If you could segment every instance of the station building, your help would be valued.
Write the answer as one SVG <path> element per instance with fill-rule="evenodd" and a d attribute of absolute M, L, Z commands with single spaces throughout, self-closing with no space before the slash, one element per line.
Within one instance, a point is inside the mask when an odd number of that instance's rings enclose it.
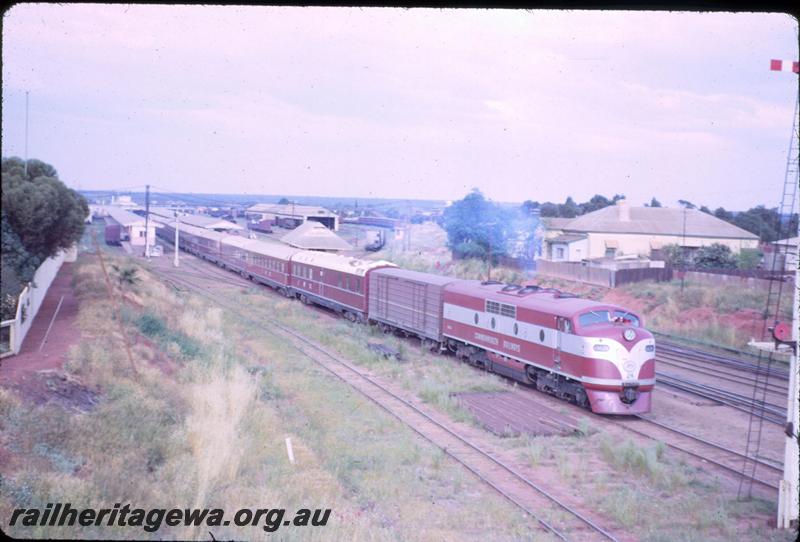
<path fill-rule="evenodd" d="M 339 218 L 337 214 L 329 210 L 322 207 L 296 204 L 256 204 L 247 209 L 245 214 L 248 219 L 260 221 L 267 220 L 289 223 L 292 227 L 296 227 L 308 221 L 313 221 L 321 223 L 329 229 L 337 232 L 339 228 Z"/>

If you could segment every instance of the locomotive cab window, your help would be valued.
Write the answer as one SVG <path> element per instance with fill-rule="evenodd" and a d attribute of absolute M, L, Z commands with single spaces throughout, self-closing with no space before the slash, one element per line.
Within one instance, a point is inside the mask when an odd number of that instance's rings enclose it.
<path fill-rule="evenodd" d="M 600 324 L 610 323 L 610 315 L 608 310 L 598 310 L 596 311 L 590 311 L 579 316 L 579 322 L 581 327 L 585 327 Z"/>
<path fill-rule="evenodd" d="M 613 314 L 613 321 L 616 323 L 631 325 L 634 327 L 639 327 L 640 323 L 639 318 L 635 315 L 627 311 L 615 310 Z"/>

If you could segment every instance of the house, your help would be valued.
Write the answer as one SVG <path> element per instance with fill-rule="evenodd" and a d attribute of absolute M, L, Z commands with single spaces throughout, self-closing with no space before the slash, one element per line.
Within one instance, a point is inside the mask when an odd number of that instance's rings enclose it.
<path fill-rule="evenodd" d="M 322 207 L 296 204 L 257 204 L 248 208 L 245 213 L 246 217 L 257 221 L 272 220 L 285 224 L 292 224 L 294 228 L 307 221 L 315 221 L 321 223 L 331 230 L 338 231 L 339 227 L 339 218 L 337 214 Z"/>
<path fill-rule="evenodd" d="M 735 255 L 743 249 L 758 249 L 758 236 L 704 212 L 694 209 L 654 207 L 632 207 L 624 200 L 619 200 L 616 204 L 572 219 L 556 218 L 544 219 L 546 248 L 544 258 L 553 261 L 576 261 L 603 259 L 617 259 L 621 257 L 647 257 L 658 259 L 664 246 L 674 244 L 685 247 L 690 251 L 716 243 L 728 246 Z"/>
<path fill-rule="evenodd" d="M 763 264 L 763 268 L 769 270 L 775 269 L 777 271 L 782 270 L 792 272 L 797 270 L 798 266 L 798 245 L 800 242 L 800 236 L 781 240 L 768 244 L 763 247 L 764 257 Z"/>

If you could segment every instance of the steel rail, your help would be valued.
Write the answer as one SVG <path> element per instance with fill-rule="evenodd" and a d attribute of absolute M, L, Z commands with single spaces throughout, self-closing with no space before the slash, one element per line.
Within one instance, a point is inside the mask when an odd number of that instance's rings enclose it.
<path fill-rule="evenodd" d="M 781 371 L 770 370 L 769 372 L 763 369 L 757 372 L 747 367 L 743 367 L 726 364 L 711 360 L 703 360 L 660 350 L 657 355 L 657 360 L 670 362 L 687 364 L 695 368 L 713 369 L 727 375 L 738 376 L 745 378 L 758 375 L 766 376 L 779 383 L 787 382 L 787 374 Z M 699 361 L 704 363 L 697 363 Z"/>
<path fill-rule="evenodd" d="M 766 373 L 764 369 L 758 370 L 758 364 L 746 360 L 734 358 L 700 350 L 684 347 L 667 342 L 658 342 L 658 350 L 681 356 L 693 360 L 703 360 L 742 369 L 755 373 Z M 788 369 L 774 367 L 769 370 L 769 376 L 776 376 L 781 378 L 788 379 Z M 741 352 L 741 355 L 752 356 L 752 354 L 745 352 Z"/>
<path fill-rule="evenodd" d="M 662 441 L 644 432 L 634 428 L 624 422 L 613 420 L 605 419 L 610 423 L 647 438 L 662 442 L 667 446 L 712 464 L 722 469 L 740 476 L 742 475 L 740 468 L 734 468 L 703 455 L 673 443 Z M 753 477 L 754 482 L 774 490 L 778 490 L 779 486 L 762 479 Z"/>
<path fill-rule="evenodd" d="M 652 418 L 637 414 L 634 417 L 684 436 L 709 446 L 737 456 L 741 458 L 748 458 L 744 453 L 727 447 L 723 445 L 710 441 L 696 435 L 684 431 L 666 423 L 658 421 Z M 756 462 L 766 468 L 782 473 L 783 469 L 782 465 L 778 465 L 777 462 L 767 462 L 762 459 L 756 459 Z"/>
<path fill-rule="evenodd" d="M 699 374 L 710 376 L 736 384 L 747 386 L 752 386 L 756 381 L 746 377 L 740 373 L 736 374 L 723 372 L 714 372 L 706 370 L 703 367 L 684 360 L 668 358 L 661 356 L 656 359 L 657 365 L 667 365 L 683 369 L 692 371 Z M 768 380 L 767 385 L 771 388 L 768 392 L 773 393 L 784 394 L 788 391 L 788 387 Z M 742 377 L 737 378 L 738 374 Z"/>
<path fill-rule="evenodd" d="M 264 331 L 266 323 L 279 329 L 327 356 L 393 398 L 399 401 L 435 425 L 507 472 L 524 484 L 530 487 L 555 504 L 609 540 L 617 540 L 613 535 L 527 478 L 512 467 L 494 457 L 477 445 L 432 417 L 425 412 L 340 358 L 314 343 L 297 332 L 270 320 L 256 321 L 240 314 L 240 307 L 231 306 L 208 292 L 206 288 L 179 277 L 171 276 L 163 270 L 150 269 L 165 278 L 182 282 L 197 293 L 226 308 L 235 311 L 239 317 L 258 326 Z M 363 395 L 399 420 L 460 463 L 508 500 L 522 509 L 548 530 L 563 540 L 568 540 L 565 536 L 523 504 L 476 471 L 463 460 L 445 448 L 441 447 L 417 428 L 407 424 L 399 415 L 363 391 L 356 388 Z M 346 380 L 301 349 L 296 349 L 345 382 Z M 280 335 L 267 329 L 274 336 Z"/>
<path fill-rule="evenodd" d="M 739 396 L 735 399 L 720 390 L 704 389 L 709 387 L 690 383 L 683 382 L 679 379 L 674 379 L 661 373 L 657 373 L 656 382 L 683 391 L 690 393 L 702 398 L 709 399 L 749 414 L 752 412 L 769 422 L 782 426 L 784 425 L 784 420 L 780 418 L 772 416 L 785 416 L 785 412 L 780 412 L 776 411 L 777 405 L 767 405 L 760 407 Z"/>

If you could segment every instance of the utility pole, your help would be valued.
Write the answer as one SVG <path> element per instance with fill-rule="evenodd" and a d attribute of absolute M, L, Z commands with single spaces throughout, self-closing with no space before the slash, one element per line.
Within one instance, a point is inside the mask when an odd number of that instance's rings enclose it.
<path fill-rule="evenodd" d="M 177 211 L 175 211 L 175 225 L 174 254 L 174 259 L 173 263 L 174 267 L 179 267 L 179 223 L 180 225 L 179 219 L 179 215 Z"/>
<path fill-rule="evenodd" d="M 149 183 L 146 187 L 146 199 L 145 232 L 145 247 L 144 256 L 149 259 L 150 258 L 149 235 L 149 204 L 150 198 L 149 196 L 150 186 Z"/>
<path fill-rule="evenodd" d="M 24 149 L 25 153 L 24 174 L 27 179 L 28 161 L 28 142 L 29 110 L 29 91 L 25 91 L 25 96 L 25 145 Z"/>
<path fill-rule="evenodd" d="M 683 216 L 683 228 L 682 255 L 682 263 L 681 284 L 681 291 L 683 294 L 684 288 L 685 276 L 687 264 L 686 251 L 686 224 L 687 212 L 688 208 L 687 205 L 684 205 Z"/>

